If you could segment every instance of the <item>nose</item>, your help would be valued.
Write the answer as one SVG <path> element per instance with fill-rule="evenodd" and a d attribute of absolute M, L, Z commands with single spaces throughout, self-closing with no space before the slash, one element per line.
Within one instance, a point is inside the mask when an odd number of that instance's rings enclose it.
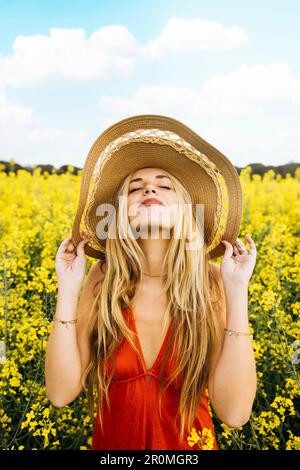
<path fill-rule="evenodd" d="M 148 194 L 150 192 L 155 193 L 155 191 L 156 193 L 155 188 L 145 188 L 144 193 L 144 194 Z"/>

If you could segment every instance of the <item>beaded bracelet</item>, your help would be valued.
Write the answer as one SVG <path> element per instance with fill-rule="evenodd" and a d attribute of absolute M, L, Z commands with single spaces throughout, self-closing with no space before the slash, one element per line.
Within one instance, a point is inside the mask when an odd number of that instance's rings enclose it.
<path fill-rule="evenodd" d="M 69 323 L 73 324 L 77 322 L 78 319 L 69 320 L 69 321 L 59 319 L 55 318 L 53 320 L 54 322 L 58 322 L 66 325 L 68 329 L 68 323 Z"/>
<path fill-rule="evenodd" d="M 228 331 L 228 336 L 232 336 L 232 334 L 235 334 L 236 337 L 243 335 L 248 336 L 250 336 L 252 340 L 253 338 L 253 334 L 249 333 L 244 333 L 229 329 L 225 328 L 223 329 L 226 331 Z"/>

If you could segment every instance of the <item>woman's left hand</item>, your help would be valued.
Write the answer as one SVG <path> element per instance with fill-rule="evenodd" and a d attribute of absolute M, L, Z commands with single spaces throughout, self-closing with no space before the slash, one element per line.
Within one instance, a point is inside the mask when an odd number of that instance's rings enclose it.
<path fill-rule="evenodd" d="M 257 250 L 254 242 L 250 235 L 246 234 L 246 238 L 249 244 L 250 248 L 248 252 L 243 242 L 238 237 L 233 246 L 228 240 L 222 240 L 222 243 L 225 245 L 226 249 L 220 265 L 220 271 L 224 285 L 225 286 L 233 286 L 237 285 L 248 286 L 251 276 L 255 266 Z"/>

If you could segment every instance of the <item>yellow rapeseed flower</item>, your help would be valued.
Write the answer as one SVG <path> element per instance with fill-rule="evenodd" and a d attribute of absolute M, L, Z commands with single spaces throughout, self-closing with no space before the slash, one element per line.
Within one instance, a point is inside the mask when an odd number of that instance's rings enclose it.
<path fill-rule="evenodd" d="M 191 447 L 195 445 L 197 443 L 199 446 L 201 450 L 212 450 L 214 447 L 214 437 L 211 430 L 205 427 L 197 433 L 196 428 L 192 428 L 190 435 L 190 436 L 187 437 L 188 443 Z"/>
<path fill-rule="evenodd" d="M 92 423 L 88 415 L 87 398 L 84 393 L 69 406 L 59 409 L 52 406 L 46 396 L 44 378 L 44 357 L 57 297 L 57 279 L 55 269 L 55 253 L 60 243 L 70 232 L 77 206 L 82 174 L 75 175 L 71 168 L 66 174 L 60 175 L 56 173 L 44 175 L 38 169 L 32 174 L 25 170 L 7 174 L 0 169 L 0 226 L 4 228 L 1 234 L 0 254 L 2 275 L 0 281 L 0 320 L 1 344 L 5 342 L 4 334 L 8 333 L 9 349 L 0 351 L 0 412 L 1 436 L 4 442 L 9 442 L 14 435 L 16 444 L 10 448 L 27 447 L 29 442 L 34 442 L 34 449 L 46 448 L 55 449 L 59 448 L 80 430 L 80 440 L 76 444 L 79 448 L 92 447 Z M 218 442 L 220 449 L 299 449 L 299 435 L 296 408 L 300 395 L 299 359 L 300 317 L 300 303 L 296 294 L 299 290 L 300 268 L 299 236 L 300 230 L 300 209 L 299 196 L 300 168 L 296 169 L 295 176 L 284 178 L 271 171 L 262 177 L 251 173 L 249 165 L 239 173 L 243 192 L 243 214 L 240 232 L 243 242 L 246 232 L 251 233 L 257 247 L 257 262 L 249 284 L 249 317 L 251 332 L 256 336 L 252 343 L 256 363 L 258 386 L 251 418 L 244 428 L 244 433 L 221 423 L 208 401 L 208 411 L 217 424 Z M 197 442 L 204 450 L 212 444 L 209 430 L 198 432 L 194 429 L 191 433 L 190 444 Z M 274 389 L 274 376 L 277 384 Z"/>

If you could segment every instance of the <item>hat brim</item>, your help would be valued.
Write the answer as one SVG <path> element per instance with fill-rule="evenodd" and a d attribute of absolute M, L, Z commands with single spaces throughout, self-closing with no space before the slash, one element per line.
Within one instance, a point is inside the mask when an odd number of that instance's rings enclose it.
<path fill-rule="evenodd" d="M 127 118 L 114 124 L 104 131 L 96 140 L 90 150 L 83 169 L 79 202 L 72 230 L 72 239 L 75 244 L 87 236 L 96 235 L 96 226 L 100 219 L 96 215 L 96 208 L 101 204 L 113 204 L 115 194 L 120 184 L 129 173 L 145 167 L 158 167 L 168 171 L 178 178 L 189 192 L 193 203 L 194 211 L 197 204 L 204 204 L 204 238 L 210 249 L 208 255 L 211 260 L 223 255 L 226 247 L 220 241 L 220 233 L 229 242 L 234 243 L 239 233 L 242 214 L 242 191 L 238 173 L 229 159 L 218 150 L 181 122 L 173 118 L 157 115 L 140 115 Z M 105 241 L 94 236 L 92 243 L 85 245 L 85 253 L 94 258 L 105 259 Z M 106 160 L 102 157 L 106 150 L 115 140 L 129 133 L 133 136 L 136 132 L 137 138 L 133 141 L 128 140 L 114 149 L 112 157 Z M 163 130 L 178 136 L 178 142 L 162 140 L 156 131 L 151 139 L 146 139 L 147 133 L 140 130 Z M 220 211 L 225 209 L 226 221 L 222 215 Z M 191 151 L 191 148 L 196 150 L 197 154 Z"/>

